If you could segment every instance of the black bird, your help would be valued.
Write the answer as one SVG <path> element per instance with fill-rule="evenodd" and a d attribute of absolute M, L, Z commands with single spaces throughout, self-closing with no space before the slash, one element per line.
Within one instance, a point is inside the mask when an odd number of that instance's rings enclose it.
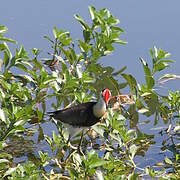
<path fill-rule="evenodd" d="M 100 121 L 101 117 L 105 114 L 111 94 L 110 90 L 109 89 L 105 89 L 101 91 L 100 96 L 97 102 L 88 102 L 80 104 L 67 108 L 60 110 L 55 111 L 53 112 L 49 112 L 50 116 L 54 118 L 55 120 L 60 121 L 67 127 L 68 124 L 69 133 L 71 138 L 76 136 L 78 132 L 79 132 L 83 129 L 93 126 L 95 124 Z"/>

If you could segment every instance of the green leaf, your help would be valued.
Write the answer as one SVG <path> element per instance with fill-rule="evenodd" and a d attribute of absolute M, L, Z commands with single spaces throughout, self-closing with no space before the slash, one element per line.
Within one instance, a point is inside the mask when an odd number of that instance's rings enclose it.
<path fill-rule="evenodd" d="M 78 179 L 79 175 L 78 177 L 78 172 L 73 168 L 69 168 L 69 170 L 70 176 L 72 180 Z"/>
<path fill-rule="evenodd" d="M 8 43 L 3 42 L 5 43 L 1 44 L 1 48 L 4 48 L 2 50 L 4 51 L 5 50 L 7 54 L 10 59 L 12 58 L 12 55 L 10 50 L 7 44 Z"/>
<path fill-rule="evenodd" d="M 148 89 L 152 89 L 154 87 L 155 83 L 155 82 L 154 78 L 150 76 L 146 76 L 145 79 L 146 77 L 146 81 L 147 87 Z"/>
<path fill-rule="evenodd" d="M 94 78 L 93 78 L 88 74 L 84 72 L 82 78 L 83 82 L 86 83 L 93 83 L 97 80 Z"/>
<path fill-rule="evenodd" d="M 157 50 L 156 46 L 154 46 L 154 55 L 157 60 L 158 54 L 158 48 Z"/>
<path fill-rule="evenodd" d="M 46 39 L 53 44 L 54 44 L 54 41 L 49 38 L 48 36 L 44 36 L 45 40 Z"/>
<path fill-rule="evenodd" d="M 7 67 L 9 63 L 10 58 L 9 57 L 7 51 L 5 51 L 4 54 L 4 63 L 5 67 Z"/>
<path fill-rule="evenodd" d="M 154 87 L 155 83 L 155 81 L 151 73 L 151 71 L 149 67 L 148 66 L 147 62 L 142 59 L 144 58 L 140 58 L 141 62 L 143 65 L 144 73 L 145 71 L 146 84 L 148 88 L 148 89 L 152 89 Z"/>
<path fill-rule="evenodd" d="M 40 54 L 41 50 L 40 52 L 40 49 L 34 48 L 31 50 L 33 55 L 36 57 Z"/>
<path fill-rule="evenodd" d="M 17 42 L 14 40 L 10 38 L 1 37 L 0 35 L 0 41 L 8 42 L 16 44 Z"/>
<path fill-rule="evenodd" d="M 79 79 L 83 78 L 82 77 L 82 71 L 83 73 L 82 68 L 83 67 L 79 64 L 77 64 L 76 67 L 76 72 L 78 76 Z"/>
<path fill-rule="evenodd" d="M 59 143 L 59 138 L 56 134 L 54 130 L 53 133 L 53 140 L 57 146 Z"/>
<path fill-rule="evenodd" d="M 52 147 L 53 143 L 51 138 L 49 136 L 45 135 L 45 137 L 44 135 L 45 139 L 50 146 Z M 53 132 L 54 132 L 54 131 L 53 130 Z"/>
<path fill-rule="evenodd" d="M 89 30 L 90 32 L 90 26 L 89 28 L 88 24 L 86 24 L 84 20 L 83 20 L 81 16 L 80 18 L 80 16 L 76 14 L 75 16 L 74 14 L 75 19 L 81 24 L 84 30 Z"/>
<path fill-rule="evenodd" d="M 136 88 L 137 84 L 136 79 L 130 74 L 122 74 L 123 78 L 126 79 L 126 80 L 128 83 L 130 87 L 131 91 L 135 91 L 136 93 Z"/>
<path fill-rule="evenodd" d="M 55 55 L 55 56 L 58 60 L 59 61 L 61 62 L 62 68 L 62 72 L 65 73 L 68 69 L 66 64 L 62 57 L 60 56 Z M 64 53 L 67 51 L 63 50 Z"/>
<path fill-rule="evenodd" d="M 121 45 L 126 45 L 128 43 L 126 41 L 116 38 L 117 39 L 113 39 L 112 42 L 114 43 L 123 44 Z"/>
<path fill-rule="evenodd" d="M 136 131 L 132 129 L 131 129 L 127 131 L 127 135 L 131 137 L 132 138 L 133 137 L 137 137 Z"/>
<path fill-rule="evenodd" d="M 178 126 L 175 126 L 173 131 L 176 133 L 180 133 L 180 125 L 176 125 Z"/>
<path fill-rule="evenodd" d="M 6 26 L 2 25 L 0 25 L 0 34 L 6 33 L 8 30 L 8 28 Z"/>
<path fill-rule="evenodd" d="M 166 74 L 162 76 L 158 81 L 163 84 L 164 83 L 170 80 L 180 79 L 180 76 L 179 75 L 171 74 Z"/>
<path fill-rule="evenodd" d="M 5 172 L 3 177 L 5 177 L 12 174 L 12 173 L 16 171 L 17 167 L 13 167 L 15 168 L 10 168 Z"/>
<path fill-rule="evenodd" d="M 146 108 L 141 108 L 143 109 L 139 109 L 138 112 L 142 114 L 150 111 Z"/>
<path fill-rule="evenodd" d="M 107 23 L 110 27 L 111 26 L 119 24 L 120 21 L 118 21 L 120 20 L 110 14 L 110 11 L 109 13 L 107 9 L 108 14 L 109 14 L 107 19 Z"/>
<path fill-rule="evenodd" d="M 92 162 L 89 166 L 89 168 L 94 168 L 102 166 L 108 163 L 106 162 L 108 161 L 106 161 L 102 159 L 93 159 L 93 164 Z"/>
<path fill-rule="evenodd" d="M 77 153 L 73 153 L 73 156 L 74 160 L 78 162 L 78 164 L 81 164 L 82 160 L 80 155 Z"/>
<path fill-rule="evenodd" d="M 167 66 L 168 68 L 169 64 L 165 62 L 160 61 L 155 64 L 154 65 L 153 69 L 153 73 L 158 72 L 164 70 Z"/>
<path fill-rule="evenodd" d="M 15 127 L 18 126 L 25 124 L 27 122 L 24 120 L 21 120 L 17 121 L 14 125 Z"/>
<path fill-rule="evenodd" d="M 91 38 L 91 32 L 88 30 L 83 30 L 83 36 L 86 43 L 90 43 L 89 42 Z"/>
<path fill-rule="evenodd" d="M 151 92 L 146 92 L 142 94 L 141 93 L 141 97 L 143 97 L 148 96 L 152 94 Z"/>
<path fill-rule="evenodd" d="M 151 76 L 151 72 L 146 61 L 142 58 L 140 58 L 141 63 L 143 64 L 143 68 L 146 76 L 149 76 L 147 77 Z"/>
<path fill-rule="evenodd" d="M 104 180 L 104 176 L 102 171 L 98 170 L 96 170 L 96 172 L 97 180 Z"/>
<path fill-rule="evenodd" d="M 92 20 L 96 19 L 95 18 L 96 9 L 92 6 L 89 6 L 89 10 L 90 14 Z"/>
<path fill-rule="evenodd" d="M 9 163 L 9 160 L 7 159 L 0 159 L 0 164 L 3 163 Z"/>
<path fill-rule="evenodd" d="M 62 44 L 62 46 L 66 46 L 70 45 L 70 44 L 72 40 L 71 36 L 70 38 L 70 33 L 67 31 L 65 31 L 65 32 L 61 30 L 58 34 L 59 43 L 60 41 Z"/>
<path fill-rule="evenodd" d="M 122 139 L 118 133 L 117 135 L 118 131 L 116 130 L 114 130 L 113 133 L 109 133 L 109 134 L 112 139 L 117 141 L 120 147 L 122 146 Z M 115 125 L 117 125 L 116 123 Z M 113 128 L 115 128 L 114 126 Z M 113 125 L 112 124 L 112 126 L 113 126 Z"/>
<path fill-rule="evenodd" d="M 160 60 L 164 58 L 169 58 L 170 57 L 170 53 L 167 52 L 161 49 L 160 49 L 156 51 L 158 52 L 158 54 L 157 59 Z"/>
<path fill-rule="evenodd" d="M 136 174 L 134 171 L 131 175 L 130 173 L 127 179 L 130 180 L 136 180 L 140 179 L 139 176 L 139 174 Z"/>
<path fill-rule="evenodd" d="M 4 112 L 0 107 L 0 120 L 6 123 L 7 122 L 5 116 Z"/>
<path fill-rule="evenodd" d="M 126 82 L 124 83 L 119 83 L 118 87 L 120 88 L 118 89 L 123 89 L 129 84 Z"/>
<path fill-rule="evenodd" d="M 133 159 L 137 151 L 138 147 L 134 144 L 133 144 L 129 147 L 129 151 L 131 154 L 132 159 Z"/>
<path fill-rule="evenodd" d="M 167 157 L 165 157 L 164 161 L 168 164 L 172 165 L 173 164 L 171 160 Z"/>
<path fill-rule="evenodd" d="M 104 129 L 101 127 L 97 125 L 93 125 L 95 126 L 92 126 L 93 130 L 95 131 L 100 135 L 102 136 L 100 137 L 104 137 Z"/>
<path fill-rule="evenodd" d="M 84 52 L 88 53 L 88 51 L 89 51 L 91 46 L 88 44 L 80 40 L 79 41 L 79 46 L 82 52 Z"/>
<path fill-rule="evenodd" d="M 0 72 L 2 70 L 3 64 L 3 60 L 1 58 L 0 60 Z"/>
<path fill-rule="evenodd" d="M 119 74 L 123 74 L 121 73 L 127 69 L 127 66 L 124 66 L 124 67 L 117 71 L 113 73 L 112 72 L 112 76 L 118 76 Z"/>
<path fill-rule="evenodd" d="M 58 30 L 56 26 L 53 28 L 53 34 L 55 39 L 59 38 L 58 37 Z M 50 39 L 46 37 L 46 39 L 50 40 Z"/>

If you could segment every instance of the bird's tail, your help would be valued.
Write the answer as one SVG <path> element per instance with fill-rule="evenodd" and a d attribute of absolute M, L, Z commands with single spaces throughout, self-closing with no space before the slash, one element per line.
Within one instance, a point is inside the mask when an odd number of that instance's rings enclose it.
<path fill-rule="evenodd" d="M 53 117 L 54 113 L 55 112 L 47 112 L 44 114 L 50 117 Z"/>

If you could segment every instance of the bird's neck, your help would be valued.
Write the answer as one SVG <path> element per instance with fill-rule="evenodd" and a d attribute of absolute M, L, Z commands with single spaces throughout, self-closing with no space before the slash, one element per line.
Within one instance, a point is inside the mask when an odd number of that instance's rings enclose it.
<path fill-rule="evenodd" d="M 103 98 L 101 96 L 98 101 L 93 107 L 93 113 L 95 117 L 99 118 L 103 116 L 105 114 L 106 110 L 106 104 Z"/>

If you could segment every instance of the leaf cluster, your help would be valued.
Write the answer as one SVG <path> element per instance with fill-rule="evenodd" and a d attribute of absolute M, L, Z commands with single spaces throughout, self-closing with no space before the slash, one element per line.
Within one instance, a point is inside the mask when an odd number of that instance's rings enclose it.
<path fill-rule="evenodd" d="M 155 178 L 163 174 L 167 177 L 179 177 L 179 146 L 176 140 L 179 139 L 179 120 L 180 96 L 179 91 L 175 92 L 170 91 L 167 96 L 162 96 L 156 92 L 156 74 L 167 68 L 172 61 L 169 53 L 161 49 L 156 48 L 150 49 L 150 54 L 152 62 L 151 68 L 148 61 L 140 58 L 143 67 L 145 80 L 145 84 L 139 84 L 136 79 L 130 74 L 124 73 L 127 67 L 123 67 L 116 71 L 111 66 L 105 67 L 99 63 L 99 59 L 113 52 L 115 44 L 125 45 L 127 43 L 119 38 L 124 31 L 118 26 L 119 20 L 111 14 L 109 10 L 105 9 L 97 10 L 92 5 L 89 9 L 91 24 L 89 24 L 80 16 L 76 14 L 74 17 L 80 24 L 82 28 L 83 38 L 74 42 L 71 36 L 70 32 L 53 27 L 53 39 L 48 36 L 44 36 L 50 44 L 51 48 L 47 58 L 43 58 L 39 49 L 33 47 L 31 57 L 23 46 L 16 49 L 13 54 L 7 43 L 13 43 L 17 42 L 4 36 L 7 31 L 6 26 L 0 26 L 0 143 L 0 178 L 19 179 L 61 179 L 88 179 L 92 178 L 105 179 L 135 179 L 139 177 L 148 176 Z M 46 111 L 67 107 L 78 103 L 90 101 L 94 98 L 98 98 L 99 92 L 104 88 L 109 88 L 115 98 L 120 96 L 121 92 L 126 86 L 130 92 L 130 96 L 133 103 L 125 106 L 117 99 L 115 103 L 110 102 L 111 105 L 107 113 L 102 122 L 93 126 L 91 130 L 86 133 L 83 140 L 81 152 L 77 147 L 79 141 L 79 137 L 70 143 L 68 140 L 68 133 L 61 123 L 51 122 L 46 115 Z M 163 149 L 169 149 L 173 154 L 173 158 L 167 157 L 164 159 L 162 171 L 156 171 L 150 167 L 143 168 L 140 173 L 136 159 L 137 156 L 144 156 L 150 145 L 154 143 L 153 139 L 155 135 L 150 135 L 140 131 L 137 125 L 141 116 L 138 114 L 142 114 L 147 117 L 154 117 L 155 126 L 161 118 L 166 124 L 169 123 L 169 127 L 164 133 L 169 136 L 163 143 Z M 51 135 L 47 135 L 44 126 L 47 124 L 49 128 L 53 126 L 55 128 Z M 176 78 L 179 76 L 173 75 L 164 75 L 160 80 L 171 78 Z M 15 157 L 26 157 L 25 162 L 16 162 Z M 165 168 L 169 168 L 170 165 L 172 174 L 168 174 Z M 118 108 L 114 108 L 116 102 L 118 102 Z M 42 144 L 47 148 L 40 148 Z M 176 125 L 172 128 L 174 121 Z M 37 137 L 36 141 L 33 137 Z M 38 147 L 38 151 L 34 150 Z"/>

